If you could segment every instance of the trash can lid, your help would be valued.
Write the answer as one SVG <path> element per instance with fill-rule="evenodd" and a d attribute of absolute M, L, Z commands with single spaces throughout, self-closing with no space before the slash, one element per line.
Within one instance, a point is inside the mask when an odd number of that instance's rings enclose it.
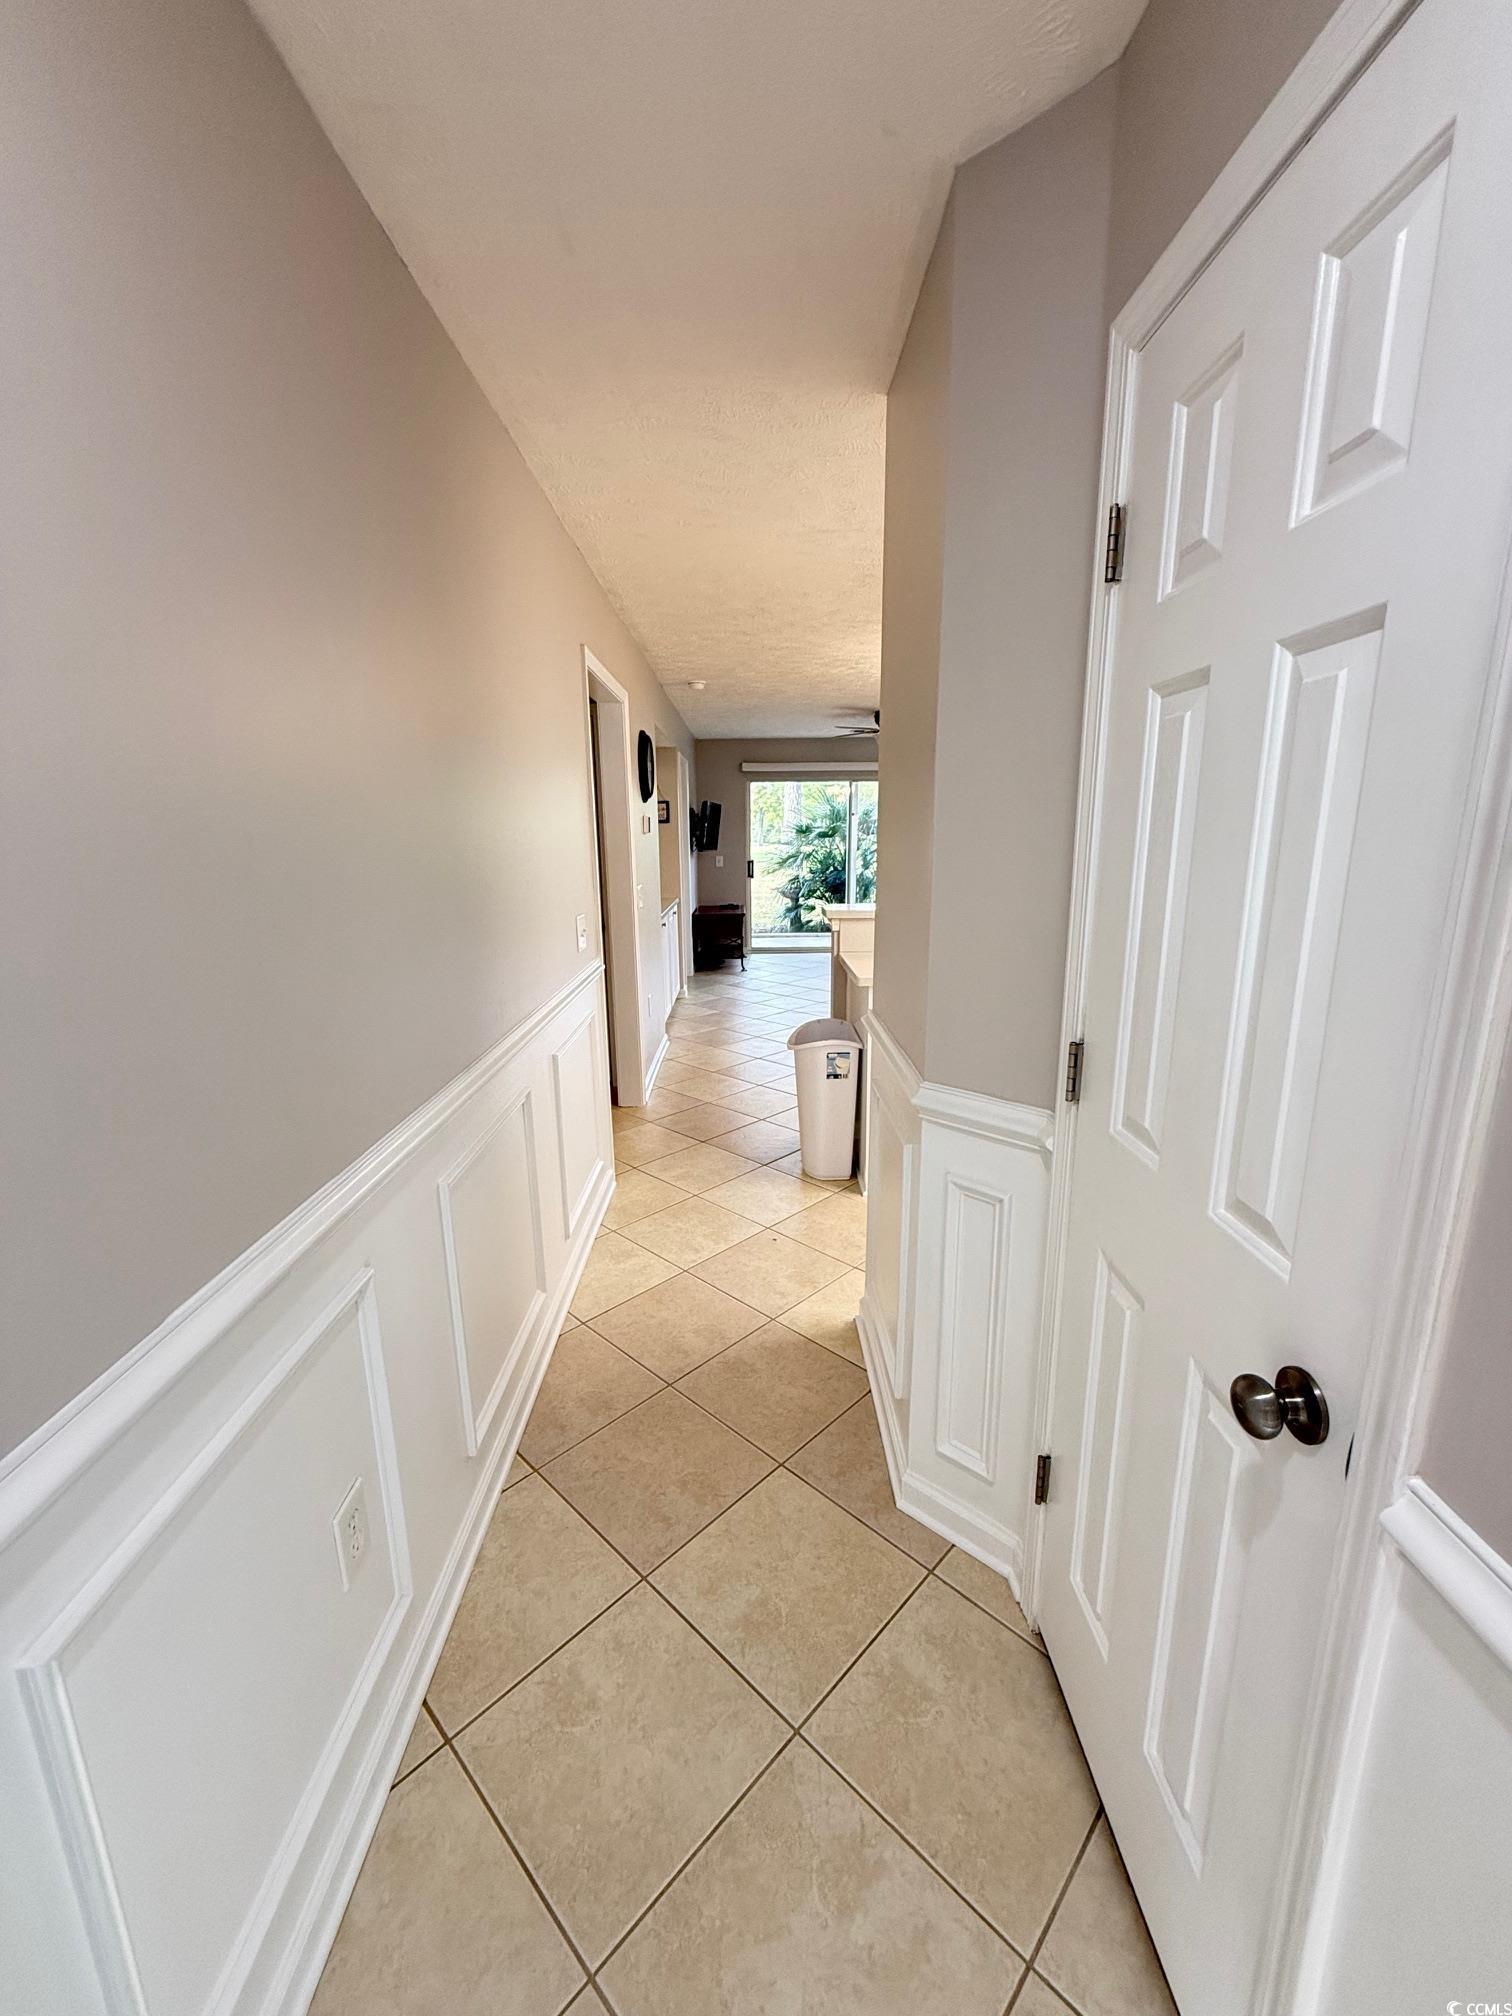
<path fill-rule="evenodd" d="M 842 1019 L 825 1018 L 811 1021 L 801 1025 L 792 1032 L 787 1040 L 789 1050 L 816 1046 L 845 1044 L 860 1048 L 860 1038 L 854 1026 Z"/>

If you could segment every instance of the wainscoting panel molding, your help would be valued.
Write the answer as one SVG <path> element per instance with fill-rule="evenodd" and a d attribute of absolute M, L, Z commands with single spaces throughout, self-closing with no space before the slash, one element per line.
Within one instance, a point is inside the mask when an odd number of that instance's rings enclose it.
<path fill-rule="evenodd" d="M 595 994 L 580 1002 L 578 1016 L 552 1052 L 553 1096 L 563 1233 L 569 1242 L 576 1236 L 589 1203 L 613 1161 L 611 1110 L 608 1068 L 607 1025 L 600 998 Z"/>
<path fill-rule="evenodd" d="M 441 1179 L 438 1188 L 464 1436 L 469 1456 L 478 1454 L 545 1297 L 546 1278 L 531 1090 L 526 1086 L 490 1122 L 482 1136 Z"/>
<path fill-rule="evenodd" d="M 0 1475 L 0 1888 L 7 1898 L 0 1948 L 5 2003 L 34 2016 L 296 2016 L 313 1990 L 613 1185 L 602 978 L 596 965 L 190 1301 L 117 1368 L 11 1458 Z M 354 1563 L 336 1523 L 357 1490 L 366 1541 Z"/>
<path fill-rule="evenodd" d="M 1343 1809 L 1331 1838 L 1299 2009 L 1331 2016 L 1372 2016 L 1383 2010 L 1492 2007 L 1507 1995 L 1508 1961 L 1505 1836 L 1512 1795 L 1512 1566 L 1418 1478 L 1410 1478 L 1383 1515 L 1370 1609 L 1370 1627 L 1351 1717 L 1350 1754 L 1343 1760 Z"/>
<path fill-rule="evenodd" d="M 883 1433 L 892 1463 L 905 1427 L 911 1356 L 912 1232 L 920 1124 L 913 1102 L 921 1082 L 910 1061 L 875 1017 L 868 1017 L 862 1033 L 869 1050 L 865 1081 L 869 1107 L 870 1162 L 866 1283 L 858 1324 L 879 1409 L 884 1409 Z"/>
<path fill-rule="evenodd" d="M 867 1282 L 858 1324 L 896 1499 L 903 1510 L 1006 1575 L 1018 1592 L 1034 1465 L 1030 1428 L 1040 1311 L 1053 1118 L 1049 1112 L 922 1080 L 884 1025 L 874 1015 L 867 1019 L 873 1174 L 868 1194 Z"/>

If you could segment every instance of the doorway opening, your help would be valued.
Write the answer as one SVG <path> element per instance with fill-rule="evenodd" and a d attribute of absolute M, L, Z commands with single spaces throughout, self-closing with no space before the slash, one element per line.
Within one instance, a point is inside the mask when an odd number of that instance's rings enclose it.
<path fill-rule="evenodd" d="M 758 949 L 820 948 L 829 939 L 826 906 L 873 904 L 876 892 L 878 785 L 876 779 L 756 779 L 749 783 L 748 815 L 751 942 Z"/>
<path fill-rule="evenodd" d="M 609 912 L 604 872 L 605 842 L 601 743 L 598 701 L 590 693 L 588 704 L 594 821 L 595 884 L 598 902 L 598 937 L 602 952 L 607 1011 L 606 1022 L 611 1101 L 618 1104 L 618 1077 L 613 1006 L 615 993 L 612 949 L 604 922 Z"/>
<path fill-rule="evenodd" d="M 667 743 L 656 748 L 661 896 L 664 928 L 671 933 L 667 947 L 667 1009 L 687 990 L 688 979 L 693 970 L 692 943 L 692 860 L 690 822 L 691 787 L 688 760 L 681 750 Z M 668 917 L 668 905 L 677 905 L 675 920 Z"/>
<path fill-rule="evenodd" d="M 641 994 L 637 888 L 634 861 L 629 702 L 627 693 L 585 647 L 584 653 L 587 760 L 595 864 L 597 952 L 603 963 L 611 1099 L 618 1105 L 644 1104 L 644 1050 L 639 1006 Z"/>

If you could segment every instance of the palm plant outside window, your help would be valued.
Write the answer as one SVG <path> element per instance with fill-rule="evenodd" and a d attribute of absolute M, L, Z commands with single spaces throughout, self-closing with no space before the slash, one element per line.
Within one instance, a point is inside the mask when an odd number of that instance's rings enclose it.
<path fill-rule="evenodd" d="M 751 883 L 752 937 L 822 934 L 828 929 L 822 912 L 824 905 L 875 902 L 878 789 L 875 780 L 764 780 L 750 784 L 749 839 L 754 870 Z"/>

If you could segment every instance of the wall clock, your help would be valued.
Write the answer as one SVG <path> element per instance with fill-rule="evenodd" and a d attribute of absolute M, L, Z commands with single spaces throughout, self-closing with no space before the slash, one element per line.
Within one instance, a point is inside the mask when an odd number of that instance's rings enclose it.
<path fill-rule="evenodd" d="M 642 802 L 649 802 L 654 793 L 656 771 L 654 743 L 648 733 L 643 729 L 638 736 L 637 749 L 639 788 Z"/>

